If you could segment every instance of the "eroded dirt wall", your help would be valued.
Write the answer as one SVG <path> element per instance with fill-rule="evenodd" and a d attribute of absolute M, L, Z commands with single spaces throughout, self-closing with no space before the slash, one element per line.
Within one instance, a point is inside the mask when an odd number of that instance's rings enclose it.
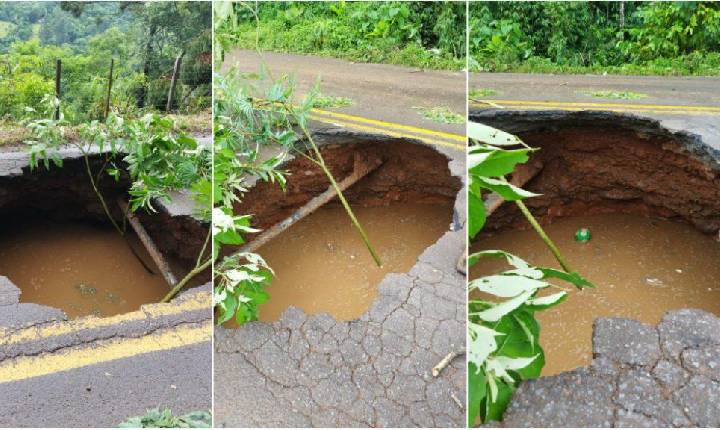
<path fill-rule="evenodd" d="M 344 193 L 351 204 L 366 206 L 380 206 L 395 202 L 438 203 L 454 201 L 461 186 L 460 180 L 449 172 L 447 157 L 428 146 L 384 139 L 371 142 L 366 141 L 323 146 L 322 154 L 333 175 L 340 181 L 352 172 L 355 157 L 370 159 L 378 158 L 383 162 L 379 168 Z M 304 157 L 297 156 L 282 167 L 292 173 L 288 179 L 285 193 L 276 183 L 260 182 L 247 193 L 237 208 L 238 213 L 253 214 L 256 227 L 265 229 L 284 219 L 311 199 L 326 190 L 331 185 L 320 168 Z"/>
<path fill-rule="evenodd" d="M 568 114 L 527 112 L 522 114 L 475 117 L 476 120 L 518 135 L 526 144 L 540 149 L 526 166 L 520 167 L 518 176 L 539 169 L 539 173 L 525 185 L 526 189 L 543 195 L 525 201 L 532 212 L 544 223 L 559 217 L 605 213 L 624 213 L 673 219 L 689 222 L 705 233 L 716 234 L 720 228 L 720 168 L 712 150 L 704 147 L 689 134 L 667 132 L 654 122 L 625 116 L 587 112 Z M 488 230 L 526 226 L 522 216 L 513 205 L 502 205 L 489 220 Z"/>

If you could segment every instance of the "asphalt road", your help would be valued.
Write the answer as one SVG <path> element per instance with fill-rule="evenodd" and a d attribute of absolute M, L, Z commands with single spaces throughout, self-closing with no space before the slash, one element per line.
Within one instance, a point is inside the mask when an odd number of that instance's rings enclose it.
<path fill-rule="evenodd" d="M 0 384 L 0 427 L 116 427 L 131 416 L 145 415 L 146 409 L 158 407 L 171 409 L 178 415 L 198 410 L 210 410 L 212 347 L 208 342 L 168 350 L 148 353 L 71 370 Z"/>
<path fill-rule="evenodd" d="M 466 125 L 440 123 L 423 118 L 415 107 L 433 107 L 446 106 L 464 117 L 466 112 L 466 81 L 464 72 L 434 71 L 380 64 L 355 63 L 335 58 L 275 53 L 264 53 L 265 63 L 276 79 L 284 74 L 292 75 L 296 78 L 298 95 L 303 95 L 320 79 L 321 93 L 325 95 L 349 97 L 355 102 L 351 107 L 324 110 L 363 118 L 435 131 L 464 135 Z M 222 72 L 234 66 L 244 72 L 259 72 L 261 60 L 255 51 L 237 50 L 227 53 Z M 335 116 L 328 121 L 340 121 L 348 119 Z"/>
<path fill-rule="evenodd" d="M 50 307 L 18 302 L 20 291 L 6 278 L 0 276 L 0 427 L 115 427 L 130 417 L 144 415 L 149 408 L 169 408 L 177 415 L 211 408 L 212 360 L 212 328 L 209 285 L 188 290 L 170 303 L 145 305 L 137 311 L 106 318 L 87 317 L 68 321 L 62 312 Z"/>
<path fill-rule="evenodd" d="M 720 78 L 690 77 L 637 76 L 599 75 L 563 75 L 500 73 L 472 73 L 470 77 L 470 88 L 487 88 L 495 90 L 497 94 L 481 98 L 486 99 L 542 101 L 557 101 L 587 103 L 616 103 L 640 106 L 646 105 L 693 106 L 715 107 L 720 115 Z M 582 93 L 599 90 L 630 91 L 647 95 L 643 98 L 628 100 L 603 99 Z"/>
<path fill-rule="evenodd" d="M 470 103 L 470 111 L 494 109 L 521 110 L 589 110 L 612 111 L 647 117 L 660 121 L 662 125 L 672 130 L 685 130 L 701 135 L 704 141 L 720 150 L 720 78 L 706 77 L 619 76 L 615 75 L 556 75 L 500 73 L 471 73 L 468 86 L 472 89 L 492 89 L 496 94 L 473 98 Z M 645 97 L 626 100 L 595 97 L 586 93 L 600 90 L 627 91 L 644 94 Z"/>

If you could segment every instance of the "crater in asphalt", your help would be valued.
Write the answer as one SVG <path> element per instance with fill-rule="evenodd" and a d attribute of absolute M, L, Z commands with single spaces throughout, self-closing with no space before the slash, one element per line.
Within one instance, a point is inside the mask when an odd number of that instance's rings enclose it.
<path fill-rule="evenodd" d="M 344 193 L 383 263 L 383 267 L 377 267 L 337 198 L 295 224 L 258 250 L 274 270 L 276 276 L 269 288 L 270 300 L 260 307 L 260 321 L 276 321 L 289 306 L 296 306 L 309 315 L 327 313 L 339 320 L 351 320 L 360 317 L 374 301 L 380 281 L 389 273 L 403 273 L 409 271 L 421 253 L 453 227 L 455 198 L 461 186 L 460 180 L 449 172 L 447 157 L 428 146 L 407 142 L 375 139 L 356 143 L 323 145 L 322 154 L 334 176 L 340 181 L 352 174 L 358 160 L 369 161 L 380 166 L 349 188 Z M 265 230 L 286 218 L 329 187 L 328 179 L 321 170 L 303 157 L 296 157 L 285 164 L 284 168 L 290 172 L 286 193 L 276 185 L 260 182 L 244 196 L 239 213 L 252 213 L 258 228 Z"/>
<path fill-rule="evenodd" d="M 128 225 L 125 239 L 110 225 L 87 177 L 81 159 L 67 159 L 62 168 L 24 170 L 22 175 L 0 176 L 0 275 L 5 276 L 22 291 L 20 301 L 59 308 L 70 318 L 92 315 L 103 317 L 134 311 L 144 304 L 156 302 L 163 298 L 170 288 L 144 247 Z M 152 216 L 143 213 L 140 217 L 143 224 L 170 263 L 177 278 L 181 278 L 193 265 L 193 251 L 198 253 L 204 237 L 203 227 L 191 217 L 177 218 L 162 213 Z M 107 176 L 100 183 L 100 188 L 117 221 L 123 217 L 115 201 L 119 197 L 125 198 L 129 183 L 124 178 L 117 182 Z M 100 160 L 96 158 L 94 169 L 100 169 Z"/>
<path fill-rule="evenodd" d="M 571 293 L 567 302 L 539 315 L 548 365 L 543 373 L 552 374 L 590 363 L 593 353 L 591 341 L 594 319 L 601 317 L 625 317 L 656 325 L 667 311 L 687 307 L 703 309 L 718 314 L 720 310 L 720 290 L 715 288 L 720 280 L 718 232 L 720 228 L 720 158 L 715 150 L 691 133 L 667 131 L 656 122 L 631 116 L 598 112 L 498 112 L 471 114 L 471 119 L 516 134 L 528 145 L 542 149 L 515 173 L 514 180 L 541 196 L 526 200 L 527 205 L 559 247 L 573 268 L 597 284 L 598 289 Z M 532 264 L 558 266 L 546 248 L 528 228 L 527 222 L 515 205 L 503 204 L 492 213 L 483 232 L 472 246 L 473 250 L 502 248 L 527 258 Z M 496 272 L 503 267 L 484 263 L 471 270 L 471 278 Z M 583 227 L 591 229 L 592 239 L 586 243 L 577 243 L 573 238 L 574 232 Z"/>

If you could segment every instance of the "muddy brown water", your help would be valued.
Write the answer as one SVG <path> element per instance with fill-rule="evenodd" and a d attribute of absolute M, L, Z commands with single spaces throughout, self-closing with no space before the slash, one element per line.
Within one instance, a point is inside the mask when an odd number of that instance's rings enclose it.
<path fill-rule="evenodd" d="M 578 292 L 572 288 L 569 299 L 556 307 L 536 314 L 541 325 L 541 344 L 546 354 L 546 364 L 542 374 L 551 375 L 589 364 L 592 358 L 591 342 L 593 321 L 599 317 L 621 317 L 657 324 L 666 311 L 682 308 L 698 308 L 720 315 L 720 243 L 686 224 L 631 215 L 611 214 L 564 218 L 544 227 L 573 268 L 597 285 L 597 289 Z M 479 239 L 472 247 L 475 251 L 485 249 L 502 249 L 520 256 L 534 265 L 558 267 L 553 257 L 533 230 L 512 230 Z M 471 278 L 494 273 L 504 268 L 505 264 L 493 259 L 484 259 L 471 269 Z M 574 233 L 581 227 L 589 228 L 593 238 L 585 244 L 574 241 Z"/>
<path fill-rule="evenodd" d="M 410 270 L 423 250 L 437 241 L 449 228 L 452 218 L 452 204 L 425 204 L 393 203 L 387 206 L 369 207 L 352 207 L 383 262 L 383 267 L 377 267 L 342 207 L 338 205 L 328 205 L 319 209 L 258 250 L 275 272 L 276 277 L 268 289 L 271 299 L 260 307 L 260 321 L 276 321 L 289 306 L 295 306 L 310 314 L 327 313 L 340 320 L 350 320 L 360 317 L 369 307 L 377 294 L 377 287 L 386 274 L 393 272 L 406 272 Z"/>
<path fill-rule="evenodd" d="M 130 243 L 143 260 L 156 274 L 149 273 L 129 248 L 127 241 L 113 229 L 83 222 L 59 222 L 35 219 L 21 221 L 15 220 L 11 222 L 4 220 L 0 230 L 0 274 L 6 276 L 22 290 L 20 302 L 42 304 L 62 309 L 71 318 L 92 315 L 105 317 L 137 310 L 143 304 L 157 302 L 169 291 L 169 287 L 136 237 L 130 236 Z"/>

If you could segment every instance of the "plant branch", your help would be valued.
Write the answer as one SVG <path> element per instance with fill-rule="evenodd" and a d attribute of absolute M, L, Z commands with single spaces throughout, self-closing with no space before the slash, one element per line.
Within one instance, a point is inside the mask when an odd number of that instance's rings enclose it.
<path fill-rule="evenodd" d="M 208 268 L 212 263 L 212 257 L 200 265 L 191 270 L 181 281 L 177 283 L 167 295 L 162 299 L 160 303 L 166 303 L 173 299 L 177 295 L 180 290 L 186 286 L 186 284 L 196 276 Z"/>
<path fill-rule="evenodd" d="M 209 243 L 212 236 L 212 228 L 210 228 L 206 237 L 205 241 L 196 261 L 196 266 L 200 266 L 202 258 L 207 248 Z"/>
<path fill-rule="evenodd" d="M 112 216 L 106 203 L 102 195 L 98 189 L 90 167 L 89 157 L 86 153 L 83 158 L 85 162 L 86 172 L 89 178 L 92 187 L 95 193 L 99 199 L 105 213 L 119 233 L 124 236 L 124 231 L 117 223 Z"/>
<path fill-rule="evenodd" d="M 552 253 L 562 268 L 568 273 L 574 273 L 556 246 L 545 232 L 526 206 L 521 200 L 516 200 L 515 202 L 525 217 Z"/>
<path fill-rule="evenodd" d="M 339 199 L 344 207 L 353 224 L 358 231 L 364 243 L 378 267 L 382 267 L 382 261 L 374 249 L 364 229 L 357 219 L 338 184 L 326 165 L 317 145 L 311 135 L 305 124 L 301 124 L 301 128 L 312 148 L 318 160 L 318 164 L 328 178 L 332 186 L 335 190 Z"/>

